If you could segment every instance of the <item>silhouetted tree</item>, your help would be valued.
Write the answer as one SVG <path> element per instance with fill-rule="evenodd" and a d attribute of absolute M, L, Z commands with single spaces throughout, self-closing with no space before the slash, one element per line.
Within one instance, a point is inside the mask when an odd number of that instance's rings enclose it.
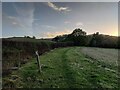
<path fill-rule="evenodd" d="M 33 39 L 36 39 L 35 35 L 34 37 L 33 35 Z"/>
<path fill-rule="evenodd" d="M 81 30 L 83 29 L 78 29 L 80 28 L 76 29 L 70 34 L 68 36 L 66 39 L 66 41 L 73 41 L 75 46 L 76 44 L 77 46 L 81 45 L 83 45 L 81 46 L 86 45 L 86 40 L 87 40 L 86 36 L 86 32 L 84 31 Z"/>
<path fill-rule="evenodd" d="M 79 28 L 77 29 L 75 29 L 72 33 L 72 35 L 77 36 L 86 36 L 86 32 L 85 31 L 81 31 L 83 30 Z"/>

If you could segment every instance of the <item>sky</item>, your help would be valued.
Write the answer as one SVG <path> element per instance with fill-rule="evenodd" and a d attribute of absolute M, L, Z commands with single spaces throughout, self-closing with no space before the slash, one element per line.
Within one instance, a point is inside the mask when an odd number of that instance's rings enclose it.
<path fill-rule="evenodd" d="M 2 37 L 13 37 L 13 36 L 17 37 L 21 37 L 29 35 L 30 36 L 34 36 L 38 38 L 50 38 L 54 37 L 58 35 L 68 34 L 72 32 L 75 28 L 80 28 L 87 32 L 87 34 L 92 34 L 96 32 L 100 32 L 101 34 L 105 34 L 115 36 L 119 35 L 118 34 L 118 3 L 116 2 L 2 2 Z"/>

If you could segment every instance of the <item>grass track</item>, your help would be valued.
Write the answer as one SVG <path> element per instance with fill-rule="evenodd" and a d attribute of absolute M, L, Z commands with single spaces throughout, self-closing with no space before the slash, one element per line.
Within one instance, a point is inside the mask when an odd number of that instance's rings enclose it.
<path fill-rule="evenodd" d="M 87 57 L 82 53 L 81 49 L 85 47 L 69 47 L 67 48 L 61 48 L 55 49 L 51 51 L 46 53 L 40 57 L 41 63 L 43 64 L 42 69 L 42 73 L 40 74 L 38 73 L 37 68 L 36 60 L 34 59 L 30 62 L 24 65 L 20 70 L 13 72 L 13 74 L 6 78 L 13 81 L 14 87 L 34 88 L 117 88 L 118 83 L 117 79 L 118 79 L 117 71 L 117 67 L 115 66 L 107 66 L 109 65 L 99 60 L 94 60 L 91 58 Z M 104 68 L 113 69 L 113 71 L 111 70 L 107 70 Z M 17 78 L 13 80 L 14 77 L 18 77 Z M 7 86 L 5 81 L 4 85 Z"/>

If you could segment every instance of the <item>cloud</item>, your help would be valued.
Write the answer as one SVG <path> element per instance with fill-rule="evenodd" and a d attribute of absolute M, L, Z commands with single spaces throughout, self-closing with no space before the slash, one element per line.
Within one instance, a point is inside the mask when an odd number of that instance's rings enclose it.
<path fill-rule="evenodd" d="M 49 2 L 46 4 L 53 9 L 57 11 L 63 11 L 67 12 L 72 11 L 68 8 L 70 7 L 59 7 L 54 4 L 55 3 Z"/>
<path fill-rule="evenodd" d="M 56 29 L 56 27 L 54 26 L 46 25 L 42 25 L 42 27 L 50 29 Z"/>
<path fill-rule="evenodd" d="M 13 26 L 14 25 L 18 24 L 16 22 L 12 22 Z"/>
<path fill-rule="evenodd" d="M 63 23 L 67 24 L 72 23 L 70 21 L 66 21 Z"/>
<path fill-rule="evenodd" d="M 68 29 L 64 29 L 64 31 L 51 32 L 47 32 L 42 34 L 44 38 L 45 37 L 52 38 L 59 35 L 70 34 L 71 32 L 72 31 Z"/>
<path fill-rule="evenodd" d="M 18 17 L 12 16 L 7 16 L 6 14 L 7 22 L 8 23 L 9 23 L 18 28 L 27 28 L 24 24 L 23 22 L 22 24 Z"/>
<path fill-rule="evenodd" d="M 23 24 L 19 22 L 19 19 L 18 18 L 14 16 L 10 16 L 7 14 L 3 12 L 2 14 L 3 22 L 3 26 L 6 27 L 7 26 L 8 27 L 19 28 L 23 28 Z"/>
<path fill-rule="evenodd" d="M 12 3 L 13 7 L 14 7 L 15 13 L 13 15 L 9 15 L 9 13 L 3 11 L 3 16 L 2 14 L 3 18 L 3 29 L 4 27 L 7 31 L 8 28 L 10 28 L 10 30 L 17 30 L 21 33 L 23 33 L 23 30 L 25 34 L 32 36 L 34 32 L 33 31 L 33 27 L 34 27 L 33 25 L 35 21 L 39 20 L 41 19 L 34 18 L 34 14 L 35 8 L 34 3 Z"/>
<path fill-rule="evenodd" d="M 45 30 L 49 30 L 50 32 L 50 30 L 54 31 L 58 28 L 57 27 L 49 25 L 41 25 L 38 23 L 34 23 L 34 29 L 36 30 L 40 30 L 40 28 L 44 29 Z"/>
<path fill-rule="evenodd" d="M 33 26 L 33 22 L 38 19 L 34 19 L 34 8 L 35 10 L 34 5 L 33 3 L 13 3 L 13 5 L 16 11 L 17 15 L 16 17 L 9 16 L 9 19 L 13 19 L 17 21 L 16 24 L 13 25 L 18 25 L 22 27 L 28 29 L 26 30 L 31 30 L 32 31 Z"/>
<path fill-rule="evenodd" d="M 77 21 L 76 26 L 83 26 L 83 23 L 82 22 L 78 22 Z"/>

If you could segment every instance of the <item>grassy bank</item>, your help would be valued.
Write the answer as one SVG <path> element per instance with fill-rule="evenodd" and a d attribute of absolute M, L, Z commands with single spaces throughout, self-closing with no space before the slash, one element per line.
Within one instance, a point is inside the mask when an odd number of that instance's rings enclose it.
<path fill-rule="evenodd" d="M 11 87 L 30 88 L 117 88 L 118 83 L 117 78 L 118 80 L 117 70 L 117 66 L 115 65 L 108 65 L 111 63 L 106 63 L 102 61 L 104 60 L 99 60 L 99 58 L 92 57 L 89 53 L 85 54 L 85 52 L 84 47 L 68 47 L 66 48 L 59 48 L 52 50 L 49 52 L 47 52 L 40 56 L 40 58 L 42 66 L 42 73 L 38 73 L 36 59 L 33 58 L 30 62 L 26 64 L 17 71 L 15 71 L 10 75 L 7 77 L 3 78 L 3 87 Z M 104 50 L 100 52 L 103 54 Z M 96 50 L 96 52 L 97 54 L 98 50 Z M 112 61 L 115 62 L 117 61 Z"/>

